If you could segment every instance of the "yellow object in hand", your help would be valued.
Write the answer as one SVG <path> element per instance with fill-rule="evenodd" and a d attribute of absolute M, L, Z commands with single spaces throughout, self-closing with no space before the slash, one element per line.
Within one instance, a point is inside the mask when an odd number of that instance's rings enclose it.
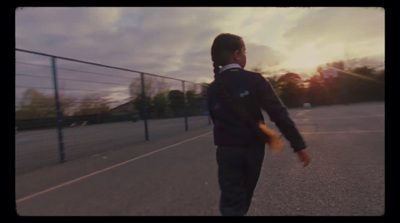
<path fill-rule="evenodd" d="M 274 130 L 266 126 L 263 122 L 259 122 L 259 127 L 262 131 L 262 132 L 268 136 L 269 136 L 270 140 L 268 143 L 268 144 L 270 147 L 272 152 L 277 153 L 281 152 L 282 149 L 284 145 L 284 141 L 280 139 L 277 134 Z"/>

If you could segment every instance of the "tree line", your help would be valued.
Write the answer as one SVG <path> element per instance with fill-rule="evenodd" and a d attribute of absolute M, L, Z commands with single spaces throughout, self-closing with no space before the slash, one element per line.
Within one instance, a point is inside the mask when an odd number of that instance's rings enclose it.
<path fill-rule="evenodd" d="M 385 91 L 384 85 L 385 79 L 385 70 L 379 71 L 364 65 L 347 71 L 359 75 L 357 76 L 347 74 L 349 73 L 339 71 L 337 77 L 327 78 L 323 77 L 323 68 L 319 67 L 315 75 L 305 80 L 298 74 L 291 72 L 266 78 L 272 86 L 285 105 L 290 108 L 301 107 L 305 103 L 309 103 L 313 106 L 353 103 L 371 101 L 384 101 Z M 124 111 L 125 113 L 136 114 L 142 119 L 146 113 L 147 118 L 158 118 L 177 117 L 197 115 L 202 115 L 207 111 L 206 102 L 206 94 L 207 84 L 201 85 L 200 93 L 196 93 L 194 89 L 186 90 L 184 95 L 183 90 L 171 90 L 165 82 L 161 79 L 157 80 L 147 76 L 143 92 L 140 82 L 132 82 L 129 86 L 130 99 L 128 108 Z M 23 93 L 22 98 L 16 105 L 16 120 L 43 119 L 56 117 L 54 95 L 47 95 L 34 88 L 29 88 Z M 104 115 L 109 114 L 112 109 L 110 106 L 110 101 L 98 95 L 89 95 L 79 100 L 62 95 L 60 95 L 61 113 L 64 117 L 96 115 Z M 336 62 L 328 65 L 343 70 L 343 62 Z M 251 69 L 264 74 L 267 73 L 258 68 Z M 143 93 L 146 95 L 145 100 L 145 107 L 143 103 Z"/>
<path fill-rule="evenodd" d="M 314 106 L 356 103 L 360 102 L 377 101 L 385 101 L 385 70 L 377 71 L 374 69 L 366 66 L 358 67 L 344 71 L 343 62 L 335 62 L 327 65 L 331 67 L 336 68 L 343 71 L 337 71 L 337 76 L 325 78 L 323 75 L 324 69 L 319 66 L 315 75 L 307 79 L 303 80 L 300 75 L 292 72 L 288 72 L 279 76 L 266 77 L 285 105 L 290 108 L 302 107 L 305 103 L 309 103 Z M 260 72 L 260 69 L 257 68 L 253 70 Z"/>
<path fill-rule="evenodd" d="M 144 92 L 142 92 L 140 82 L 132 82 L 129 86 L 129 101 L 127 107 L 113 115 L 122 115 L 126 114 L 139 116 L 140 119 L 144 118 L 144 109 L 146 109 L 146 116 L 148 119 L 155 118 L 180 117 L 185 115 L 189 116 L 198 115 L 203 115 L 205 108 L 205 103 L 206 85 L 201 85 L 200 93 L 196 93 L 196 90 L 190 89 L 184 92 L 180 90 L 170 90 L 166 84 L 150 77 L 145 80 Z M 54 96 L 43 93 L 34 88 L 29 88 L 24 91 L 21 99 L 16 104 L 16 111 L 15 109 L 16 120 L 43 119 L 56 117 L 56 112 Z M 60 107 L 60 111 L 63 117 L 94 116 L 103 116 L 110 115 L 113 109 L 110 100 L 97 94 L 87 95 L 80 99 L 70 97 L 60 94 L 59 97 Z M 146 95 L 145 100 L 145 107 L 143 103 L 143 93 Z"/>

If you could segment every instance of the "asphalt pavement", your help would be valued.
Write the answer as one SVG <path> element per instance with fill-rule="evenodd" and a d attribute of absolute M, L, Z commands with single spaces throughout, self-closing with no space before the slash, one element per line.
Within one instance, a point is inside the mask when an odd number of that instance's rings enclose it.
<path fill-rule="evenodd" d="M 16 213 L 25 216 L 209 216 L 218 216 L 219 189 L 217 179 L 216 148 L 213 144 L 212 126 L 205 126 L 154 140 L 121 145 L 119 149 L 106 150 L 71 160 L 62 164 L 50 165 L 15 175 Z M 266 151 L 259 181 L 247 216 L 379 216 L 385 214 L 385 103 L 360 103 L 362 104 L 328 106 L 312 108 L 292 109 L 290 115 L 306 141 L 312 161 L 308 167 L 303 168 L 287 142 L 283 152 L 276 154 Z M 276 129 L 271 122 L 266 123 Z"/>

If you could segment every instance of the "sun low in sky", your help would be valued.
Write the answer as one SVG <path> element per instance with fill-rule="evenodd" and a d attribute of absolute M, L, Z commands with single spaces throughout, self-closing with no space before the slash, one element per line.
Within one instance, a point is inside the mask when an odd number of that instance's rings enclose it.
<path fill-rule="evenodd" d="M 287 67 L 289 69 L 294 68 L 307 69 L 314 68 L 320 64 L 324 63 L 324 62 L 328 61 L 326 57 L 320 50 L 315 47 L 315 44 L 309 42 L 291 52 L 287 54 L 287 59 L 283 62 L 281 66 L 283 67 Z"/>
<path fill-rule="evenodd" d="M 289 70 L 293 72 L 315 72 L 317 66 L 324 63 L 361 57 L 373 56 L 384 61 L 385 31 L 385 12 L 383 8 L 356 7 L 313 7 L 309 8 L 291 7 L 133 7 L 110 8 L 106 7 L 25 7 L 15 11 L 16 21 L 16 48 L 24 49 L 142 71 L 197 82 L 210 82 L 213 78 L 210 50 L 213 39 L 219 34 L 227 32 L 242 36 L 246 44 L 248 58 L 246 69 L 257 67 L 270 72 L 282 70 Z"/>

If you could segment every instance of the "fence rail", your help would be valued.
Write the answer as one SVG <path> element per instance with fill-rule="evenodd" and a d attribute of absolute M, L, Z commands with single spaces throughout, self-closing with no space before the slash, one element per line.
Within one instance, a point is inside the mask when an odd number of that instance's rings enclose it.
<path fill-rule="evenodd" d="M 110 148 L 116 148 L 116 145 L 128 144 L 143 140 L 150 140 L 153 135 L 163 135 L 168 136 L 171 132 L 184 131 L 194 128 L 211 125 L 207 112 L 205 94 L 207 85 L 170 77 L 163 76 L 135 70 L 101 64 L 16 48 L 15 74 L 16 82 L 15 88 L 16 138 L 16 171 L 26 169 L 32 164 L 49 163 L 42 159 L 56 159 L 61 163 L 73 157 L 80 156 L 78 150 L 83 154 L 93 153 Z M 120 142 L 105 142 L 104 137 L 105 131 L 110 135 L 125 135 L 125 138 L 115 138 Z M 42 131 L 50 135 L 40 140 L 30 137 Z M 80 132 L 87 135 L 86 139 L 83 134 L 78 137 L 73 132 Z M 54 150 L 58 151 L 58 159 L 53 156 Z M 55 133 L 48 130 L 56 129 Z M 99 150 L 99 141 L 102 145 Z M 108 124 L 110 128 L 104 127 Z M 28 142 L 38 142 L 37 144 Z"/>

